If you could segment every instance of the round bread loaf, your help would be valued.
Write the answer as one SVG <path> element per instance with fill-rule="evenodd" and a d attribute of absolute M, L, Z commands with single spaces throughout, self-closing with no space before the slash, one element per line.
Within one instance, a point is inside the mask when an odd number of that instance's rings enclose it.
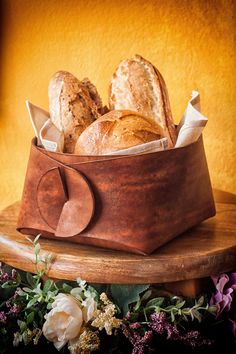
<path fill-rule="evenodd" d="M 49 107 L 51 119 L 54 124 L 59 130 L 64 132 L 65 143 L 64 146 L 64 152 L 73 153 L 76 141 L 85 128 L 101 115 L 102 107 L 102 103 L 95 86 L 87 79 L 80 81 L 70 73 L 65 71 L 57 71 L 50 80 L 48 92 L 49 98 Z"/>
<path fill-rule="evenodd" d="M 101 155 L 108 154 L 114 151 L 125 149 L 136 145 L 141 144 L 162 138 L 163 134 L 162 128 L 158 124 L 147 118 L 135 112 L 130 111 L 114 110 L 102 116 L 92 123 L 80 136 L 77 141 L 74 152 L 79 155 Z"/>
<path fill-rule="evenodd" d="M 112 78 L 109 91 L 109 108 L 113 110 L 130 110 L 138 112 L 148 117 L 157 123 L 163 128 L 164 136 L 168 138 L 168 144 L 169 148 L 174 147 L 176 140 L 176 131 L 172 117 L 168 95 L 167 89 L 163 78 L 158 70 L 149 62 L 140 56 L 136 55 L 133 59 L 123 60 L 119 65 Z"/>

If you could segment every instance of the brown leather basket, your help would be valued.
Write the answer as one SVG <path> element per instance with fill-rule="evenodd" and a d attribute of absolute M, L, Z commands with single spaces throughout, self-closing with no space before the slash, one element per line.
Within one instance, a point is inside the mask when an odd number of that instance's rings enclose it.
<path fill-rule="evenodd" d="M 82 156 L 49 152 L 35 145 L 37 140 L 33 138 L 25 182 L 17 228 L 21 233 L 36 235 L 40 233 L 45 237 L 91 245 L 143 254 L 150 254 L 159 247 L 191 227 L 210 217 L 215 215 L 215 208 L 202 138 L 196 142 L 186 147 L 153 153 L 131 156 Z"/>

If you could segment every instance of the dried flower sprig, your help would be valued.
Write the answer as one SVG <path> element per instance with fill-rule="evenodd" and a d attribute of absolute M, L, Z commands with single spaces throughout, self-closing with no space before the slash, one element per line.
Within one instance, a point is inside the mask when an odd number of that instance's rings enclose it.
<path fill-rule="evenodd" d="M 100 340 L 99 336 L 98 331 L 92 331 L 86 328 L 85 328 L 78 338 L 75 339 L 70 341 L 68 348 L 71 354 L 89 354 L 94 351 L 98 350 L 100 347 Z"/>
<path fill-rule="evenodd" d="M 105 329 L 105 330 L 108 335 L 112 335 L 112 329 L 114 328 L 118 328 L 120 327 L 122 322 L 121 320 L 116 318 L 115 315 L 117 311 L 115 305 L 110 301 L 105 293 L 100 294 L 100 300 L 103 302 L 103 306 L 101 306 L 101 309 L 96 311 L 96 317 L 91 324 L 92 326 L 97 328 L 100 330 Z"/>

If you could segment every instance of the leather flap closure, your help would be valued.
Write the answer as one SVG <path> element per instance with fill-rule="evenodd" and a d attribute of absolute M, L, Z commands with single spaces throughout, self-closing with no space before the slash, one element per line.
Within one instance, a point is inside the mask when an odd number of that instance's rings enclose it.
<path fill-rule="evenodd" d="M 65 166 L 63 167 L 58 167 L 48 170 L 42 177 L 39 182 L 37 190 L 37 202 L 42 219 L 54 230 L 55 236 L 62 237 L 71 237 L 81 233 L 88 225 L 91 220 L 94 213 L 94 198 L 93 193 L 87 181 L 83 175 L 74 169 Z"/>

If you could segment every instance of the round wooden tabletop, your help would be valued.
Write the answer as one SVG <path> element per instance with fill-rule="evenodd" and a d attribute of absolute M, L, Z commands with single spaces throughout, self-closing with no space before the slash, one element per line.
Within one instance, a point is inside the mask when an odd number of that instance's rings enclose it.
<path fill-rule="evenodd" d="M 41 256 L 52 254 L 52 260 L 47 275 L 52 278 L 74 280 L 79 277 L 91 283 L 113 283 L 128 284 L 161 283 L 200 278 L 236 269 L 236 197 L 230 198 L 226 194 L 222 201 L 216 203 L 217 213 L 215 217 L 205 221 L 196 227 L 178 237 L 148 256 L 135 255 L 123 252 L 109 250 L 54 240 L 40 238 Z M 0 261 L 17 268 L 31 272 L 35 272 L 33 247 L 26 237 L 15 230 L 17 217 L 19 209 L 19 201 L 0 212 Z"/>

